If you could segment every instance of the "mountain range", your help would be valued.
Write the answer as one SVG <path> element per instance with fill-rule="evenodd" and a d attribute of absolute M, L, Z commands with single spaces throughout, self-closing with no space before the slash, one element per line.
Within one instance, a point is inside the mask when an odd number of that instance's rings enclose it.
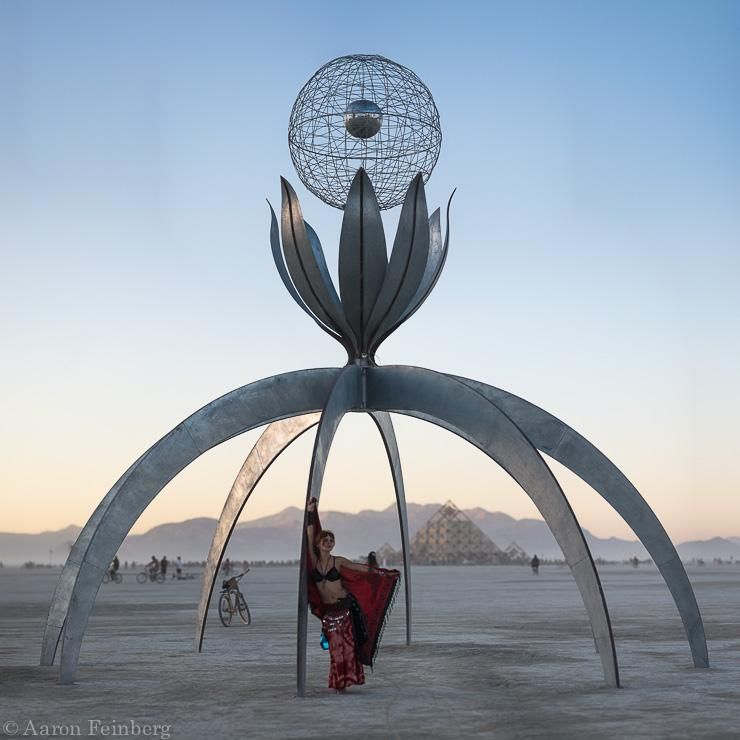
<path fill-rule="evenodd" d="M 298 558 L 303 511 L 296 507 L 289 507 L 276 514 L 237 524 L 226 554 L 234 560 L 288 560 Z M 142 534 L 129 535 L 119 550 L 120 560 L 146 562 L 153 553 L 160 558 L 164 553 L 171 559 L 179 555 L 185 560 L 201 561 L 206 557 L 216 524 L 213 518 L 196 518 L 181 522 L 159 525 Z M 365 510 L 355 514 L 330 511 L 322 512 L 322 526 L 334 531 L 337 537 L 337 551 L 350 557 L 359 557 L 388 543 L 399 550 L 400 540 L 396 510 L 393 505 L 381 511 Z M 544 521 L 535 519 L 517 519 L 500 512 L 491 512 L 478 507 L 464 510 L 465 514 L 503 550 L 514 542 L 527 553 L 550 559 L 561 558 L 560 550 Z M 69 526 L 61 530 L 30 534 L 0 533 L 0 561 L 6 565 L 18 565 L 27 561 L 60 564 L 66 559 L 69 549 L 79 533 L 81 527 Z M 715 557 L 740 560 L 740 537 L 716 538 L 678 544 L 677 549 L 684 562 L 699 558 L 710 561 Z M 637 540 L 597 537 L 583 529 L 594 557 L 612 561 L 622 561 L 635 556 L 641 559 L 649 557 Z M 407 505 L 410 537 L 440 508 L 440 504 L 409 504 Z"/>

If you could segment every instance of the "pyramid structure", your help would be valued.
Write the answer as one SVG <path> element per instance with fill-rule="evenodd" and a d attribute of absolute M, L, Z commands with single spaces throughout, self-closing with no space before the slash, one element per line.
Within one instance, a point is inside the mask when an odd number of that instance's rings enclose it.
<path fill-rule="evenodd" d="M 515 542 L 512 542 L 504 551 L 507 556 L 510 563 L 519 564 L 528 564 L 530 561 L 530 557 L 522 547 Z"/>
<path fill-rule="evenodd" d="M 412 561 L 417 564 L 435 565 L 440 564 L 500 564 L 508 561 L 507 555 L 462 511 L 449 499 L 412 538 L 410 547 Z"/>

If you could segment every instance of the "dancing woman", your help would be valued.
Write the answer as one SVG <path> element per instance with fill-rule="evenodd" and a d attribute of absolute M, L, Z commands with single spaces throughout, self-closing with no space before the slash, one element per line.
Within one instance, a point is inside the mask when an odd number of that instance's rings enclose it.
<path fill-rule="evenodd" d="M 309 603 L 312 613 L 321 619 L 323 632 L 328 640 L 330 655 L 329 687 L 341 692 L 350 685 L 365 684 L 364 665 L 373 666 L 385 622 L 399 585 L 400 575 L 398 571 L 374 568 L 331 554 L 335 544 L 334 533 L 321 529 L 315 498 L 307 504 L 308 573 Z"/>

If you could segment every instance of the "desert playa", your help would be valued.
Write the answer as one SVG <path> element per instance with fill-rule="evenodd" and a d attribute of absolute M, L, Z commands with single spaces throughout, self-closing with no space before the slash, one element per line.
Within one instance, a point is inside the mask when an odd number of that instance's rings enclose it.
<path fill-rule="evenodd" d="M 600 570 L 613 623 L 623 689 L 606 689 L 580 596 L 566 566 L 546 566 L 536 578 L 526 567 L 416 567 L 413 576 L 413 645 L 404 645 L 404 599 L 398 598 L 375 669 L 365 685 L 338 696 L 326 690 L 327 654 L 319 648 L 319 621 L 310 620 L 307 698 L 295 699 L 296 568 L 253 568 L 243 581 L 252 614 L 252 624 L 222 627 L 212 607 L 202 655 L 193 651 L 199 579 L 139 585 L 129 569 L 121 585 L 102 585 L 83 646 L 77 684 L 58 686 L 57 669 L 38 666 L 42 629 L 58 569 L 0 569 L 0 732 L 6 736 L 41 735 L 42 731 L 91 736 L 145 736 L 203 739 L 217 733 L 250 738 L 366 737 L 371 738 L 460 737 L 531 738 L 738 738 L 738 708 L 740 696 L 740 565 L 688 567 L 704 620 L 710 652 L 711 670 L 694 670 L 680 619 L 656 568 L 605 565 Z"/>

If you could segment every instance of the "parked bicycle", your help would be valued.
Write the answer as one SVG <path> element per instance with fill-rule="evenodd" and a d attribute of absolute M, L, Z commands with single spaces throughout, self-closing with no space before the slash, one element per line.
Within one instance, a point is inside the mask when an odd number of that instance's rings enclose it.
<path fill-rule="evenodd" d="M 123 578 L 122 574 L 117 571 L 110 570 L 105 573 L 103 577 L 103 583 L 108 583 L 112 581 L 117 584 L 122 583 Z"/>
<path fill-rule="evenodd" d="M 143 571 L 138 573 L 136 577 L 137 583 L 142 584 L 146 583 L 147 581 L 159 583 L 164 583 L 165 579 L 165 575 L 160 572 Z"/>
<path fill-rule="evenodd" d="M 222 623 L 226 627 L 230 626 L 233 616 L 238 613 L 239 616 L 245 624 L 251 624 L 251 615 L 244 595 L 239 588 L 239 580 L 250 570 L 248 569 L 237 576 L 232 577 L 222 582 L 222 590 L 219 599 L 218 606 L 219 616 Z"/>

